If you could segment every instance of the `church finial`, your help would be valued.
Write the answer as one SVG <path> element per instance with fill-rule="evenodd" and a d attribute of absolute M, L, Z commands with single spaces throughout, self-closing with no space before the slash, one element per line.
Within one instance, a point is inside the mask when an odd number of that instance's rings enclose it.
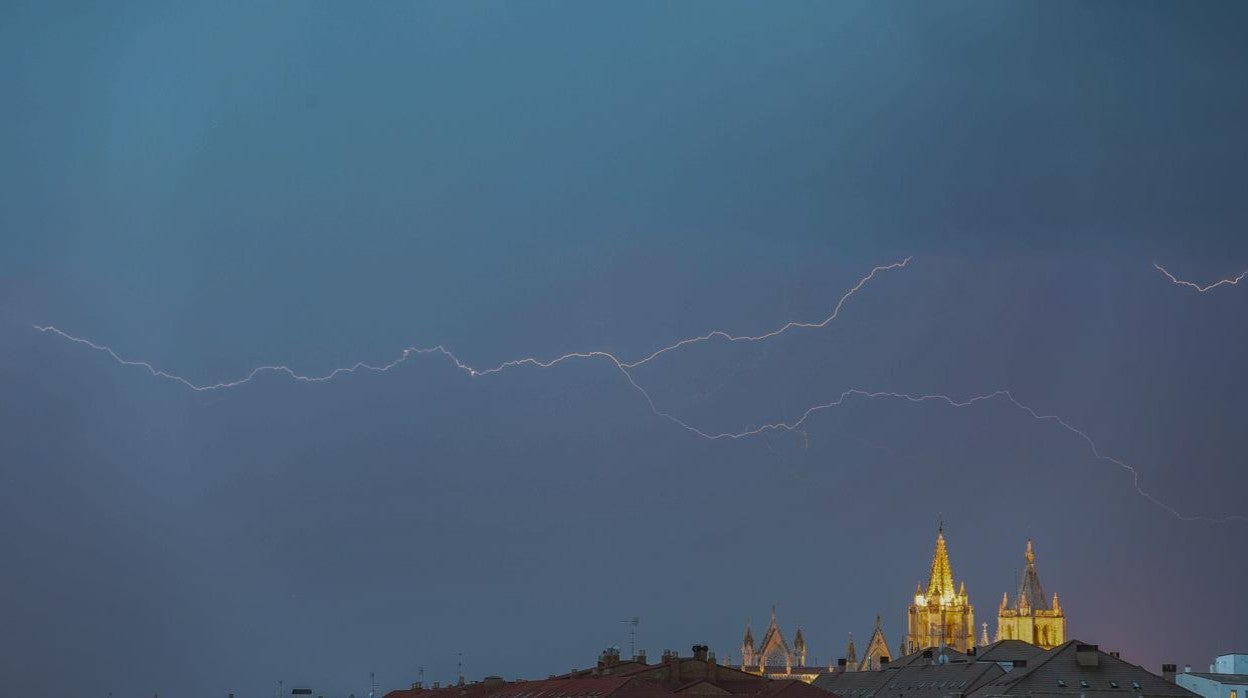
<path fill-rule="evenodd" d="M 986 646 L 989 644 L 988 637 L 988 625 L 985 621 L 982 625 L 981 637 L 980 642 L 981 646 Z"/>
<path fill-rule="evenodd" d="M 1035 557 L 1032 540 L 1029 538 L 1027 539 L 1025 557 L 1028 565 L 1034 565 Z"/>

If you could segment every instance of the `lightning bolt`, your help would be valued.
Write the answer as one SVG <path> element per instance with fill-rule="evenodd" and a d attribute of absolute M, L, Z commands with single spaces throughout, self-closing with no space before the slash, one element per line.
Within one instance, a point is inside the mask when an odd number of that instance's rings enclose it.
<path fill-rule="evenodd" d="M 1084 431 L 1076 427 L 1059 415 L 1042 413 L 1015 398 L 1009 390 L 998 390 L 959 400 L 945 394 L 916 394 L 888 391 L 874 391 L 852 388 L 844 391 L 834 400 L 807 408 L 796 420 L 789 422 L 775 422 L 736 432 L 707 432 L 687 424 L 671 415 L 655 409 L 655 413 L 668 419 L 697 435 L 710 440 L 742 439 L 775 431 L 785 431 L 803 434 L 801 428 L 811 416 L 819 412 L 842 406 L 849 399 L 855 397 L 870 399 L 891 399 L 915 403 L 938 402 L 953 408 L 968 408 L 987 401 L 1003 400 L 1036 421 L 1053 423 L 1085 442 L 1096 460 L 1115 465 L 1131 474 L 1134 488 L 1139 495 L 1182 521 L 1206 521 L 1216 523 L 1235 521 L 1248 521 L 1248 516 L 1235 514 L 1213 516 L 1184 514 L 1143 488 L 1140 474 L 1137 468 L 1123 461 L 1104 454 L 1094 440 Z"/>
<path fill-rule="evenodd" d="M 1221 286 L 1226 285 L 1238 285 L 1241 280 L 1248 276 L 1248 270 L 1246 270 L 1235 277 L 1221 279 L 1211 284 L 1204 286 L 1188 281 L 1179 279 L 1159 264 L 1155 263 L 1152 265 L 1164 275 L 1174 284 L 1189 287 L 1200 293 L 1204 293 Z"/>
<path fill-rule="evenodd" d="M 1058 415 L 1043 414 L 1016 399 L 1009 390 L 999 390 L 959 400 L 944 394 L 916 394 L 887 391 L 871 391 L 855 388 L 845 390 L 835 400 L 809 407 L 795 421 L 770 423 L 736 432 L 714 432 L 697 427 L 658 407 L 649 393 L 636 380 L 630 370 L 648 363 L 667 353 L 695 344 L 717 339 L 732 343 L 764 341 L 796 329 L 819 329 L 827 326 L 837 318 L 845 303 L 880 273 L 906 267 L 912 258 L 908 257 L 900 261 L 875 267 L 842 295 L 829 315 L 816 322 L 788 322 L 772 330 L 757 335 L 737 335 L 724 330 L 713 330 L 704 334 L 679 340 L 633 360 L 625 360 L 610 352 L 601 350 L 566 353 L 548 360 L 530 356 L 509 360 L 489 368 L 476 368 L 463 361 L 443 345 L 404 348 L 398 357 L 383 365 L 360 362 L 319 375 L 303 375 L 284 365 L 259 365 L 241 378 L 210 384 L 197 384 L 181 376 L 158 368 L 146 361 L 123 358 L 110 347 L 68 333 L 54 326 L 34 326 L 39 332 L 53 334 L 103 353 L 122 366 L 143 368 L 154 377 L 170 380 L 198 392 L 218 391 L 241 386 L 266 373 L 281 374 L 297 382 L 324 383 L 343 375 L 365 371 L 385 374 L 414 356 L 439 355 L 471 377 L 482 377 L 520 366 L 550 368 L 572 359 L 602 359 L 610 362 L 642 397 L 654 414 L 701 438 L 709 440 L 739 440 L 778 430 L 805 435 L 801 428 L 813 414 L 843 405 L 849 398 L 892 399 L 913 403 L 940 402 L 952 408 L 965 408 L 993 400 L 1004 400 L 1036 421 L 1055 423 L 1086 443 L 1095 459 L 1115 465 L 1130 472 L 1135 492 L 1181 521 L 1248 521 L 1248 517 L 1241 515 L 1206 516 L 1184 514 L 1142 488 L 1139 471 L 1133 466 L 1103 453 L 1091 437 Z M 1203 292 L 1225 283 L 1234 284 L 1248 275 L 1248 271 L 1233 280 L 1224 280 L 1205 288 L 1176 279 L 1158 265 L 1154 265 L 1175 283 L 1192 286 Z"/>
<path fill-rule="evenodd" d="M 627 361 L 610 352 L 600 350 L 566 353 L 551 359 L 541 359 L 532 356 L 509 360 L 492 367 L 477 368 L 465 363 L 443 345 L 404 348 L 398 357 L 388 363 L 378 365 L 360 362 L 319 375 L 303 375 L 284 365 L 259 365 L 241 378 L 210 384 L 199 385 L 183 377 L 158 368 L 146 361 L 125 359 L 111 348 L 68 333 L 54 326 L 32 326 L 42 333 L 50 333 L 106 354 L 122 366 L 143 368 L 153 376 L 177 382 L 194 391 L 207 392 L 239 387 L 266 373 L 284 374 L 294 381 L 313 383 L 327 382 L 339 376 L 363 371 L 386 373 L 417 355 L 441 355 L 458 369 L 473 377 L 481 377 L 524 365 L 546 369 L 573 359 L 603 359 L 611 362 L 635 384 L 627 370 L 646 364 L 669 352 L 691 345 L 717 339 L 733 342 L 760 342 L 795 329 L 817 329 L 825 327 L 836 319 L 847 301 L 880 273 L 906 267 L 912 258 L 908 257 L 900 261 L 875 267 L 842 295 L 830 314 L 818 322 L 789 322 L 773 330 L 755 335 L 736 335 L 723 330 L 713 330 L 705 334 L 683 339 L 655 350 L 635 360 Z"/>

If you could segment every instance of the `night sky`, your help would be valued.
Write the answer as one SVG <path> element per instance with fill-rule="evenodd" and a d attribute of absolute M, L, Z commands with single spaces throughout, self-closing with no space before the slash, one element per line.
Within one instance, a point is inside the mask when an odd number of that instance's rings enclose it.
<path fill-rule="evenodd" d="M 1203 667 L 1218 653 L 1244 649 L 1247 520 L 1245 495 L 1248 281 L 1202 293 L 1170 282 L 1152 264 L 1204 285 L 1248 270 L 1248 9 L 1241 3 L 364 3 L 330 2 L 77 3 L 0 3 L 0 695 L 271 697 L 279 680 L 331 696 L 366 695 L 370 670 L 383 690 L 455 677 L 458 652 L 467 675 L 534 679 L 592 664 L 605 645 L 629 646 L 625 619 L 639 615 L 638 644 L 652 655 L 702 642 L 736 662 L 746 620 L 759 632 L 773 603 L 788 636 L 801 626 L 816 664 L 842 656 L 849 631 L 864 644 L 879 613 L 891 647 L 903 639 L 906 606 L 929 561 L 942 514 L 953 568 L 989 629 L 1033 537 L 1045 590 L 1060 593 L 1073 636 L 1159 672 L 1162 661 Z M 197 392 L 31 326 L 50 324 L 201 384 L 237 378 L 266 363 L 313 375 L 358 362 L 388 363 L 406 347 L 442 344 L 473 366 L 601 348 L 628 359 L 712 329 L 755 335 L 791 321 L 820 321 L 871 268 L 913 256 L 908 266 L 876 275 L 824 329 L 796 329 L 762 343 L 695 343 L 632 371 L 659 409 L 714 433 L 792 419 L 851 388 L 969 398 L 1001 389 L 1089 434 L 1103 454 L 1138 468 L 1141 486 L 1188 521 L 1139 495 L 1127 470 L 1097 458 L 1080 436 L 995 398 L 968 407 L 853 397 L 788 432 L 710 442 L 658 416 L 610 361 L 586 359 L 471 378 L 439 356 L 415 357 L 386 374 L 359 373 L 312 385 L 269 373 L 228 391 Z"/>

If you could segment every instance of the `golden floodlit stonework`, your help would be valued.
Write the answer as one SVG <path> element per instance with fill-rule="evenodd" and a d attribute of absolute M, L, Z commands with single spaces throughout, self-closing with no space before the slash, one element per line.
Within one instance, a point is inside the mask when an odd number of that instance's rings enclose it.
<path fill-rule="evenodd" d="M 1026 565 L 1015 599 L 1011 602 L 1006 592 L 999 607 L 996 640 L 1022 640 L 1049 650 L 1066 641 L 1066 617 L 1055 592 L 1050 599 L 1046 598 L 1036 570 L 1033 544 L 1029 538 L 1026 545 L 1025 557 Z"/>

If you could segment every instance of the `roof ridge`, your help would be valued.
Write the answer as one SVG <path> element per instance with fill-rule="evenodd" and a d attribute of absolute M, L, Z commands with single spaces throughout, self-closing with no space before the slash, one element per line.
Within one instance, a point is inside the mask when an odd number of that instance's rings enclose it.
<path fill-rule="evenodd" d="M 1017 677 L 1002 685 L 1009 685 L 1011 686 L 1029 676 L 1037 670 L 1053 660 L 1060 654 L 1064 652 L 1071 647 L 1080 644 L 1087 644 L 1077 639 L 1072 639 L 1045 652 L 1045 656 L 1038 662 L 1034 665 L 1027 667 L 1025 671 L 1020 673 Z M 1008 676 L 1015 672 L 1009 672 L 1004 676 Z"/>

